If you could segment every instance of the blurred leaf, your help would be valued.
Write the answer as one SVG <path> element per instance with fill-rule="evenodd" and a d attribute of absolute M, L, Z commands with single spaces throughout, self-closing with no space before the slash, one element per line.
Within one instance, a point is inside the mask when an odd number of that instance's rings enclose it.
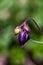
<path fill-rule="evenodd" d="M 11 25 L 9 26 L 8 27 L 4 29 L 4 31 L 3 35 L 0 35 L 0 48 L 5 49 L 3 48 L 7 49 L 9 45 L 10 39 L 11 41 L 12 34 L 13 30 L 12 32 L 13 28 Z"/>
<path fill-rule="evenodd" d="M 25 62 L 26 57 L 26 53 L 22 48 L 18 47 L 12 47 L 14 48 L 10 49 L 10 53 L 11 59 L 11 63 L 16 64 L 21 64 Z"/>
<path fill-rule="evenodd" d="M 7 8 L 11 7 L 13 4 L 13 0 L 0 0 L 0 9 Z"/>

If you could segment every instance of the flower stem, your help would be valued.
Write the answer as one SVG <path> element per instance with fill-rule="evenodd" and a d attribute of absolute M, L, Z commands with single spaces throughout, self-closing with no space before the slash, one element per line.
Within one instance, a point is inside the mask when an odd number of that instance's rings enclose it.
<path fill-rule="evenodd" d="M 38 44 L 43 44 L 43 41 L 39 41 L 31 39 L 29 40 L 32 42 Z"/>

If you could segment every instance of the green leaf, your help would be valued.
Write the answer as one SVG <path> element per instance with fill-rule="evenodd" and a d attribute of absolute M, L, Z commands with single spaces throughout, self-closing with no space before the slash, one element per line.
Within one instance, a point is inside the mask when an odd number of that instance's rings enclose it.
<path fill-rule="evenodd" d="M 11 49 L 10 50 L 11 61 L 10 59 L 11 63 L 16 64 L 20 64 L 25 62 L 26 57 L 26 53 L 22 48 L 18 47 L 14 47 Z"/>
<path fill-rule="evenodd" d="M 1 0 L 0 3 L 0 9 L 7 8 L 11 7 L 13 4 L 13 0 Z"/>
<path fill-rule="evenodd" d="M 8 27 L 4 29 L 4 33 L 1 35 L 0 36 L 0 47 L 3 51 L 3 49 L 7 49 L 9 45 L 10 40 L 11 40 L 13 29 L 12 25 L 8 26 Z"/>

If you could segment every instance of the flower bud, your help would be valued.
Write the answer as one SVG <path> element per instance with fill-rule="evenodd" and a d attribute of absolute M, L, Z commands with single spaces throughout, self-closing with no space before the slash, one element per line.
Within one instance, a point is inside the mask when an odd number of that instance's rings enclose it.
<path fill-rule="evenodd" d="M 22 25 L 18 26 L 14 29 L 14 34 L 18 34 L 19 32 L 18 38 L 18 42 L 19 40 L 20 45 L 24 45 L 24 44 L 28 39 L 29 41 L 30 35 L 30 29 L 27 23 L 25 21 Z"/>
<path fill-rule="evenodd" d="M 18 40 L 20 44 L 20 45 L 24 45 L 24 44 L 30 37 L 30 33 L 28 33 L 28 35 L 26 31 L 22 31 L 19 33 Z"/>

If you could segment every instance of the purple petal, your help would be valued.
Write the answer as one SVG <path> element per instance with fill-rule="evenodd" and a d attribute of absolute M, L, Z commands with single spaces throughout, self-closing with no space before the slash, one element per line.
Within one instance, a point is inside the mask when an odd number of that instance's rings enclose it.
<path fill-rule="evenodd" d="M 30 32 L 28 35 L 26 31 L 22 31 L 19 33 L 18 40 L 20 44 L 21 45 L 22 45 L 29 39 L 30 35 Z"/>

